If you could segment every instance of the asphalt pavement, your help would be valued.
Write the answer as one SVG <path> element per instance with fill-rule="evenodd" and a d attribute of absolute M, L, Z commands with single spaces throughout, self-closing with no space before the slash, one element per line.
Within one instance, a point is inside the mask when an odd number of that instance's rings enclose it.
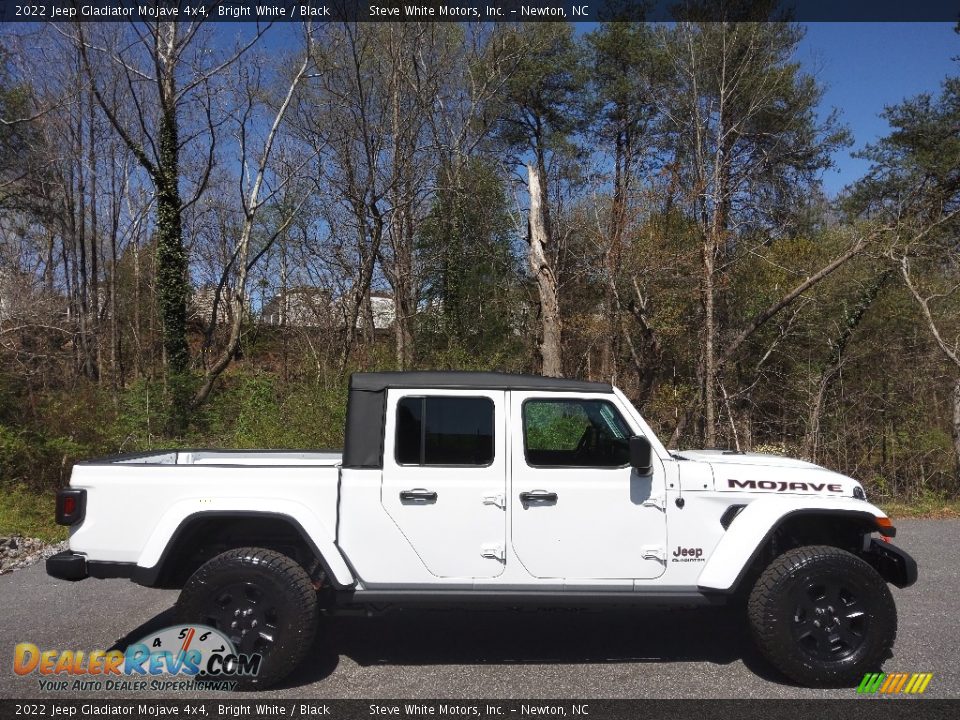
<path fill-rule="evenodd" d="M 372 617 L 359 616 L 324 618 L 315 644 L 305 663 L 279 688 L 244 695 L 244 699 L 435 698 L 853 698 L 854 689 L 818 690 L 797 687 L 770 668 L 753 650 L 744 621 L 726 609 L 653 611 L 604 609 L 593 611 L 398 611 Z M 14 645 L 29 641 L 44 649 L 105 649 L 140 639 L 149 631 L 173 624 L 169 616 L 178 593 L 144 588 L 125 580 L 86 580 L 75 584 L 48 578 L 41 563 L 0 577 L 0 698 L 65 697 L 62 693 L 40 691 L 36 674 L 22 677 L 12 673 Z M 924 696 L 934 698 L 960 698 L 960 520 L 918 521 L 901 520 L 896 541 L 916 558 L 921 568 L 918 584 L 904 590 L 893 589 L 899 613 L 899 632 L 893 655 L 883 670 L 934 673 Z M 229 693 L 207 692 L 176 696 L 184 698 L 225 698 Z"/>

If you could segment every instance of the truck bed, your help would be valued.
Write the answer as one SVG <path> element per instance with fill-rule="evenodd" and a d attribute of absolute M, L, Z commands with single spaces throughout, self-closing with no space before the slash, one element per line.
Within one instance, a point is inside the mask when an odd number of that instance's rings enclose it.
<path fill-rule="evenodd" d="M 71 530 L 70 549 L 102 561 L 136 563 L 142 567 L 152 567 L 159 559 L 173 532 L 197 513 L 228 513 L 244 509 L 294 518 L 311 538 L 333 540 L 336 527 L 339 473 L 343 454 L 337 451 L 172 449 L 152 452 L 111 456 L 75 464 L 70 487 L 86 490 L 86 520 Z"/>
<path fill-rule="evenodd" d="M 137 464 L 142 465 L 198 465 L 276 467 L 300 466 L 327 467 L 339 466 L 342 459 L 342 452 L 338 450 L 281 450 L 269 449 L 221 451 L 217 450 L 183 449 L 110 456 L 77 464 L 91 465 Z"/>

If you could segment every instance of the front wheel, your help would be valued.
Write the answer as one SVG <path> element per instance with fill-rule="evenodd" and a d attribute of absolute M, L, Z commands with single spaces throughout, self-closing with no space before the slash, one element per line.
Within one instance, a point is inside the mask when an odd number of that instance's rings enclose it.
<path fill-rule="evenodd" d="M 896 607 L 886 582 L 870 565 L 848 552 L 831 546 L 805 546 L 788 551 L 774 560 L 760 576 L 749 597 L 748 615 L 754 640 L 767 660 L 794 681 L 807 686 L 851 686 L 860 682 L 866 673 L 878 671 L 891 652 L 897 629 Z"/>
<path fill-rule="evenodd" d="M 299 664 L 313 642 L 318 622 L 317 595 L 309 576 L 299 564 L 281 553 L 261 548 L 238 548 L 222 553 L 201 566 L 186 583 L 177 602 L 175 613 L 179 623 L 195 623 L 212 626 L 230 638 L 239 654 L 261 654 L 262 659 L 258 674 L 239 683 L 241 688 L 265 688 L 282 680 Z"/>

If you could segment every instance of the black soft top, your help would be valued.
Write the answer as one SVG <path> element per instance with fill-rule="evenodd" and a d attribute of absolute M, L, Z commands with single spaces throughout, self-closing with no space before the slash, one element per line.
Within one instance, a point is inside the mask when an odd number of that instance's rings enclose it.
<path fill-rule="evenodd" d="M 342 467 L 355 469 L 383 467 L 383 441 L 386 407 L 386 390 L 395 388 L 521 390 L 594 393 L 611 393 L 613 387 L 607 383 L 491 372 L 431 371 L 427 372 L 399 372 L 355 373 L 351 375 L 345 431 L 344 453 Z"/>
<path fill-rule="evenodd" d="M 392 388 L 482 389 L 563 391 L 607 393 L 612 392 L 612 386 L 606 383 L 494 372 L 428 371 L 426 372 L 395 372 L 355 373 L 351 375 L 350 389 L 374 392 L 379 392 Z"/>

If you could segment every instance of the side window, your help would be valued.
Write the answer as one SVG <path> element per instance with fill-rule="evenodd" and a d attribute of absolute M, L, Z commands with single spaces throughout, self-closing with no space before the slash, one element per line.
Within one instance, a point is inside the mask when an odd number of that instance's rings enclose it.
<path fill-rule="evenodd" d="M 621 467 L 629 464 L 629 427 L 612 404 L 602 400 L 562 399 L 536 399 L 526 401 L 523 406 L 523 416 L 525 451 L 527 463 L 532 466 L 551 467 Z"/>
<path fill-rule="evenodd" d="M 494 405 L 491 399 L 480 397 L 403 397 L 397 405 L 395 458 L 398 464 L 406 465 L 445 466 L 485 466 L 492 463 L 494 456 L 493 444 L 494 434 Z"/>

